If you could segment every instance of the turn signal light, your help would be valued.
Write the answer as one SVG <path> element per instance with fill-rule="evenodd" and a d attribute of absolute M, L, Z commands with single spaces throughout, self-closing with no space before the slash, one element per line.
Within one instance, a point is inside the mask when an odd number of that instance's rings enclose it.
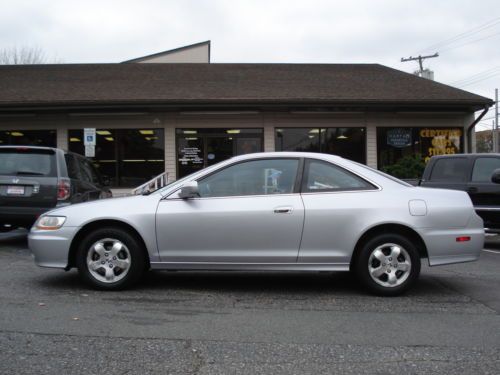
<path fill-rule="evenodd" d="M 457 237 L 456 240 L 458 242 L 463 242 L 470 241 L 471 237 L 469 236 L 460 236 L 462 237 Z"/>

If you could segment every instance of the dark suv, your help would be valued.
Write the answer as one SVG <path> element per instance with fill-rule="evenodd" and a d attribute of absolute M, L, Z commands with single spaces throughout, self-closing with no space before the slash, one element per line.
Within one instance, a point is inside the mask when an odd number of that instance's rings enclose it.
<path fill-rule="evenodd" d="M 29 228 L 42 213 L 60 206 L 97 199 L 111 197 L 111 192 L 95 168 L 89 160 L 77 154 L 66 152 L 60 149 L 44 147 L 22 146 L 0 146 L 0 229 L 11 228 L 20 226 Z"/>
<path fill-rule="evenodd" d="M 492 176 L 494 171 L 500 168 L 500 154 L 456 154 L 452 155 L 433 156 L 426 165 L 420 185 L 426 187 L 453 189 L 466 191 L 469 195 L 473 203 L 477 214 L 482 217 L 485 227 L 488 232 L 500 233 L 500 185 L 492 181 Z"/>

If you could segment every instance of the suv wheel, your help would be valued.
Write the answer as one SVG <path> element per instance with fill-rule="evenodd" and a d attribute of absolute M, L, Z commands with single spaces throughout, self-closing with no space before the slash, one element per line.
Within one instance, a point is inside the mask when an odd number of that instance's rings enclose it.
<path fill-rule="evenodd" d="M 132 285 L 138 281 L 142 275 L 145 269 L 145 259 L 143 246 L 136 238 L 120 228 L 104 228 L 92 232 L 87 235 L 82 242 L 77 252 L 76 262 L 79 273 L 84 282 L 95 288 L 105 290 L 116 290 L 123 289 Z"/>
<path fill-rule="evenodd" d="M 420 271 L 421 262 L 417 248 L 404 236 L 397 234 L 383 234 L 374 237 L 365 243 L 356 261 L 354 269 L 358 278 L 367 289 L 375 294 L 386 296 L 395 296 L 407 291 L 418 278 Z"/>

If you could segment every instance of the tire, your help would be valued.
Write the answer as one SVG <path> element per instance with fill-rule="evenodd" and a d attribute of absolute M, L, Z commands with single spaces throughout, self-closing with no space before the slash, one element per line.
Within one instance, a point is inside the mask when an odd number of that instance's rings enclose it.
<path fill-rule="evenodd" d="M 380 234 L 368 240 L 363 246 L 355 261 L 354 270 L 357 278 L 371 293 L 383 296 L 396 296 L 401 294 L 408 290 L 416 281 L 419 277 L 421 265 L 419 253 L 414 244 L 407 238 L 399 234 Z"/>
<path fill-rule="evenodd" d="M 121 290 L 130 287 L 139 281 L 144 272 L 147 268 L 147 264 L 144 247 L 137 238 L 121 228 L 110 227 L 95 230 L 85 236 L 78 249 L 76 255 L 76 263 L 81 279 L 88 285 L 96 289 L 103 290 Z"/>

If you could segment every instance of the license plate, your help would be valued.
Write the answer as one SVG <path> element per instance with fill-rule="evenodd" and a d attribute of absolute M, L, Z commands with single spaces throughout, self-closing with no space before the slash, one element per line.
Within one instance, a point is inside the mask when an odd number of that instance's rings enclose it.
<path fill-rule="evenodd" d="M 7 195 L 24 195 L 25 191 L 25 190 L 24 186 L 8 186 L 7 189 Z"/>

